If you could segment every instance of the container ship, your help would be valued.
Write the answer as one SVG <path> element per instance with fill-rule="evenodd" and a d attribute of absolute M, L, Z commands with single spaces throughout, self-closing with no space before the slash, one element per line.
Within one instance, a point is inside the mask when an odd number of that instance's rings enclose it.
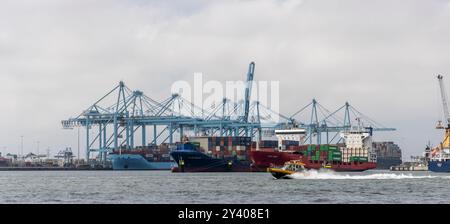
<path fill-rule="evenodd" d="M 450 172 L 450 127 L 445 128 L 445 137 L 443 142 L 438 146 L 432 149 L 426 149 L 431 151 L 427 153 L 428 157 L 428 167 L 429 171 L 436 172 Z"/>
<path fill-rule="evenodd" d="M 439 83 L 440 89 L 443 105 L 444 111 L 444 115 L 446 119 L 445 126 L 442 121 L 439 121 L 436 128 L 445 130 L 444 139 L 438 146 L 432 149 L 426 149 L 430 151 L 428 154 L 428 167 L 429 171 L 438 172 L 450 172 L 450 114 L 448 106 L 448 99 L 445 87 L 444 86 L 443 78 L 442 74 L 437 76 Z"/>
<path fill-rule="evenodd" d="M 252 144 L 252 149 L 250 155 L 252 162 L 253 169 L 257 171 L 265 171 L 269 168 L 277 166 L 283 166 L 286 162 L 296 160 L 303 160 L 304 156 L 307 153 L 308 145 L 300 144 L 305 141 L 306 131 L 303 129 L 294 129 L 290 130 L 276 130 L 275 133 L 279 140 L 266 140 L 257 142 Z"/>
<path fill-rule="evenodd" d="M 371 131 L 366 131 L 359 128 L 340 134 L 344 140 L 344 144 L 328 145 L 304 145 L 304 141 L 306 134 L 306 130 L 299 129 L 297 130 L 280 130 L 275 132 L 278 138 L 278 148 L 274 145 L 276 141 L 271 141 L 269 148 L 264 141 L 251 151 L 251 157 L 254 167 L 258 170 L 265 170 L 271 167 L 283 166 L 287 161 L 294 160 L 302 161 L 307 169 L 320 169 L 326 167 L 335 171 L 345 172 L 358 171 L 365 171 L 371 169 L 375 169 L 377 165 L 377 160 L 376 153 L 372 152 L 372 135 Z M 295 139 L 293 141 L 287 139 Z"/>
<path fill-rule="evenodd" d="M 111 161 L 113 170 L 171 170 L 177 164 L 170 158 L 170 152 L 174 147 L 173 145 L 163 144 L 159 146 L 153 145 L 142 147 L 138 147 L 134 149 L 119 149 L 109 154 L 109 158 Z"/>
<path fill-rule="evenodd" d="M 377 155 L 377 169 L 389 169 L 394 166 L 398 166 L 402 164 L 403 163 L 402 158 L 402 152 L 399 146 L 393 142 L 374 142 L 373 145 L 373 149 L 374 151 Z"/>
<path fill-rule="evenodd" d="M 179 165 L 171 170 L 174 172 L 249 172 L 253 171 L 249 155 L 252 141 L 250 137 L 195 137 L 191 138 L 186 138 L 183 143 L 178 145 L 176 150 L 172 151 L 170 154 L 176 162 Z"/>

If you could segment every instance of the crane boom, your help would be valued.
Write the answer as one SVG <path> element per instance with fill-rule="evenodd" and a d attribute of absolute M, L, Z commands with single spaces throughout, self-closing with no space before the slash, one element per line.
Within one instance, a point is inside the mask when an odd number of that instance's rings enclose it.
<path fill-rule="evenodd" d="M 249 70 L 248 70 L 246 87 L 245 94 L 245 98 L 244 117 L 244 122 L 248 122 L 249 113 L 250 107 L 250 100 L 252 88 L 253 78 L 254 80 L 255 63 L 253 62 L 251 62 L 249 66 Z"/>
<path fill-rule="evenodd" d="M 439 81 L 441 96 L 443 105 L 444 113 L 444 114 L 446 121 L 447 126 L 449 126 L 450 125 L 449 120 L 450 122 L 450 114 L 448 104 L 448 100 L 445 87 L 443 80 L 443 76 L 442 75 L 438 75 L 438 77 L 437 77 Z"/>

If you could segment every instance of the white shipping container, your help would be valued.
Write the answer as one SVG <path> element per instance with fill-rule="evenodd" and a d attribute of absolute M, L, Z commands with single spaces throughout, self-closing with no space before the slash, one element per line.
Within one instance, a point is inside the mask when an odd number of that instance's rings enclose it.
<path fill-rule="evenodd" d="M 194 138 L 190 138 L 191 142 L 198 142 L 200 145 L 200 147 L 207 151 L 211 150 L 209 148 L 209 138 L 207 137 L 196 137 Z"/>

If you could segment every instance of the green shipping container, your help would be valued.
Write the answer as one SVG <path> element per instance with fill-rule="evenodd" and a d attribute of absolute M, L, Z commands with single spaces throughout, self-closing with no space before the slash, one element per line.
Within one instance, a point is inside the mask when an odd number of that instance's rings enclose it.
<path fill-rule="evenodd" d="M 353 162 L 368 162 L 368 157 L 350 157 L 350 161 Z"/>
<path fill-rule="evenodd" d="M 329 146 L 327 145 L 321 145 L 320 147 L 320 151 L 328 151 L 329 150 Z"/>
<path fill-rule="evenodd" d="M 342 156 L 342 152 L 338 151 L 338 152 L 335 151 L 331 153 L 331 155 L 336 156 Z"/>
<path fill-rule="evenodd" d="M 366 157 L 360 157 L 360 162 L 368 162 L 368 158 Z"/>

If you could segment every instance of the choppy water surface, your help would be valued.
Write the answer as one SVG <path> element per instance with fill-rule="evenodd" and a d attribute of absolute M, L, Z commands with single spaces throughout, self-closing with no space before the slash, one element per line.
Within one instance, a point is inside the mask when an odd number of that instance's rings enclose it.
<path fill-rule="evenodd" d="M 0 173 L 0 203 L 153 203 L 248 203 L 252 204 L 291 203 L 297 204 L 310 203 L 450 203 L 450 174 L 442 174 L 426 172 L 396 172 L 370 171 L 362 173 L 346 173 L 312 172 L 307 175 L 296 175 L 294 180 L 274 180 L 268 173 L 190 173 L 184 174 L 161 171 L 126 171 L 122 172 L 104 171 L 4 171 Z"/>

